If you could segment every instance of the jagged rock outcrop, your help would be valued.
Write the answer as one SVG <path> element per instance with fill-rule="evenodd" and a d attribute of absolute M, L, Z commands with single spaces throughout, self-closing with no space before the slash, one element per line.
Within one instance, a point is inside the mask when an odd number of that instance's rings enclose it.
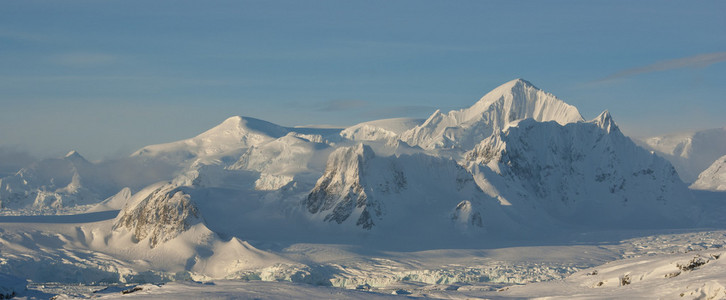
<path fill-rule="evenodd" d="M 696 216 L 691 195 L 686 186 L 679 178 L 674 168 L 666 160 L 639 147 L 621 133 L 607 110 L 592 121 L 562 125 L 555 122 L 538 122 L 531 119 L 523 120 L 503 131 L 484 140 L 465 156 L 475 170 L 483 173 L 487 180 L 513 206 L 532 207 L 545 211 L 556 219 L 568 223 L 593 224 L 618 227 L 623 226 L 647 227 L 657 224 L 693 224 Z"/>
<path fill-rule="evenodd" d="M 185 187 L 181 187 L 170 183 L 153 185 L 137 193 L 127 204 L 119 214 L 114 223 L 114 230 L 125 229 L 130 231 L 135 242 L 148 239 L 150 247 L 154 247 L 159 244 L 172 239 L 188 229 L 193 225 L 202 221 L 200 214 Z"/>
<path fill-rule="evenodd" d="M 324 221 L 334 221 L 340 224 L 350 217 L 355 209 L 360 210 L 356 224 L 368 230 L 374 225 L 373 217 L 380 217 L 383 213 L 380 203 L 369 200 L 364 187 L 365 169 L 366 162 L 374 157 L 373 149 L 360 143 L 357 147 L 341 148 L 331 154 L 325 172 L 307 198 L 305 204 L 307 211 L 313 214 L 329 211 L 324 217 Z M 403 188 L 405 184 L 405 178 L 398 178 L 399 182 L 394 185 L 395 189 Z"/>
<path fill-rule="evenodd" d="M 361 144 L 353 147 L 344 147 L 338 149 L 330 155 L 325 172 L 302 204 L 308 212 L 319 217 L 324 221 L 350 225 L 370 230 L 380 225 L 393 230 L 398 230 L 405 226 L 425 228 L 436 227 L 450 227 L 455 223 L 469 224 L 471 228 L 485 227 L 494 219 L 487 219 L 498 211 L 496 201 L 484 194 L 476 185 L 471 174 L 453 160 L 421 154 L 384 157 L 377 157 L 369 146 Z M 442 212 L 453 212 L 449 217 Z"/>

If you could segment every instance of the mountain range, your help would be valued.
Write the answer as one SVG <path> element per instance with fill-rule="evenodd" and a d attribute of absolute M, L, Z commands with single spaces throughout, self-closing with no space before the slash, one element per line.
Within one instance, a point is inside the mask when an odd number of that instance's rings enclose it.
<path fill-rule="evenodd" d="M 124 160 L 90 163 L 74 151 L 64 158 L 44 160 L 0 180 L 0 203 L 6 211 L 32 211 L 36 213 L 61 213 L 71 211 L 120 210 L 111 230 L 130 234 L 132 241 L 154 247 L 174 239 L 193 227 L 203 227 L 221 237 L 260 240 L 305 239 L 332 242 L 343 240 L 371 241 L 375 239 L 407 242 L 417 236 L 429 243 L 439 241 L 480 244 L 492 237 L 526 238 L 544 231 L 553 232 L 575 228 L 632 228 L 687 227 L 699 224 L 700 208 L 682 178 L 692 178 L 692 171 L 702 168 L 705 161 L 726 147 L 708 148 L 707 143 L 723 133 L 716 130 L 683 137 L 653 138 L 637 143 L 650 147 L 645 149 L 623 134 L 608 111 L 587 122 L 575 107 L 519 78 L 497 87 L 468 108 L 447 112 L 435 111 L 426 120 L 401 118 L 371 121 L 340 129 L 286 127 L 248 117 L 231 117 L 215 127 L 190 139 L 143 147 Z M 723 168 L 713 165 L 693 187 L 722 189 Z"/>

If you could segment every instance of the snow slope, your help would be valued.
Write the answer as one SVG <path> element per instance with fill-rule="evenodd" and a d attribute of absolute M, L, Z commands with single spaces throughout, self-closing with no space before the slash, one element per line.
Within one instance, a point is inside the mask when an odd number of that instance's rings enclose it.
<path fill-rule="evenodd" d="M 512 122 L 527 118 L 532 118 L 537 121 L 555 121 L 561 124 L 583 121 L 583 119 L 577 109 L 552 95 L 541 90 L 525 80 L 517 79 L 506 83 L 494 89 L 469 108 L 450 112 L 446 114 L 439 111 L 434 112 L 424 123 L 401 134 L 401 139 L 411 145 L 419 146 L 424 149 L 451 148 L 469 150 L 481 140 L 502 129 Z"/>
<path fill-rule="evenodd" d="M 726 127 L 681 134 L 677 134 L 646 138 L 639 141 L 643 146 L 652 150 L 670 161 L 674 166 L 683 180 L 688 183 L 692 183 L 697 179 L 698 175 L 711 165 L 718 158 L 726 154 Z"/>
<path fill-rule="evenodd" d="M 699 175 L 697 180 L 690 186 L 693 189 L 705 190 L 720 191 L 726 191 L 726 154 L 718 159 L 709 167 L 705 170 Z"/>

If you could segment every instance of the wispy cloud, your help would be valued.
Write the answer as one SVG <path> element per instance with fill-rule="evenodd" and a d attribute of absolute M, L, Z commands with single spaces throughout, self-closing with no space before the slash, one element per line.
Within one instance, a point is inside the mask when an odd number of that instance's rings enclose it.
<path fill-rule="evenodd" d="M 317 109 L 319 111 L 332 112 L 339 111 L 343 111 L 361 108 L 366 106 L 369 104 L 365 101 L 359 100 L 331 100 L 325 101 L 320 103 Z"/>
<path fill-rule="evenodd" d="M 648 65 L 640 67 L 628 69 L 618 72 L 599 80 L 594 81 L 596 82 L 603 82 L 639 74 L 664 71 L 668 70 L 692 67 L 706 67 L 718 63 L 726 61 L 726 52 L 717 52 L 713 53 L 708 53 L 670 60 L 664 60 Z"/>

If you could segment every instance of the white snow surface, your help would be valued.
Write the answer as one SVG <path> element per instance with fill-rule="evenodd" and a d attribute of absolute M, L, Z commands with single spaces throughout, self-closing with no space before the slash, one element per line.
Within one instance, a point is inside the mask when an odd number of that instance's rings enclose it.
<path fill-rule="evenodd" d="M 439 111 L 426 120 L 391 119 L 366 122 L 345 129 L 284 127 L 249 117 L 233 117 L 194 138 L 144 147 L 126 159 L 90 163 L 73 151 L 67 157 L 40 161 L 0 180 L 0 275 L 30 280 L 27 298 L 71 297 L 244 298 L 357 298 L 388 297 L 392 294 L 437 298 L 594 297 L 613 295 L 639 297 L 654 289 L 687 295 L 718 296 L 724 284 L 722 263 L 714 257 L 726 241 L 724 192 L 689 190 L 668 161 L 642 148 L 621 133 L 609 112 L 585 123 L 576 108 L 520 79 L 499 86 L 469 108 L 444 114 Z M 696 254 L 710 262 L 664 280 L 655 280 L 672 273 L 673 263 L 694 259 Z M 619 288 L 612 284 L 627 274 L 631 284 Z M 583 275 L 582 270 L 598 270 L 598 275 Z"/>
<path fill-rule="evenodd" d="M 705 190 L 720 191 L 726 191 L 726 154 L 718 159 L 709 167 L 705 170 L 699 175 L 697 180 L 690 186 L 693 189 Z"/>

